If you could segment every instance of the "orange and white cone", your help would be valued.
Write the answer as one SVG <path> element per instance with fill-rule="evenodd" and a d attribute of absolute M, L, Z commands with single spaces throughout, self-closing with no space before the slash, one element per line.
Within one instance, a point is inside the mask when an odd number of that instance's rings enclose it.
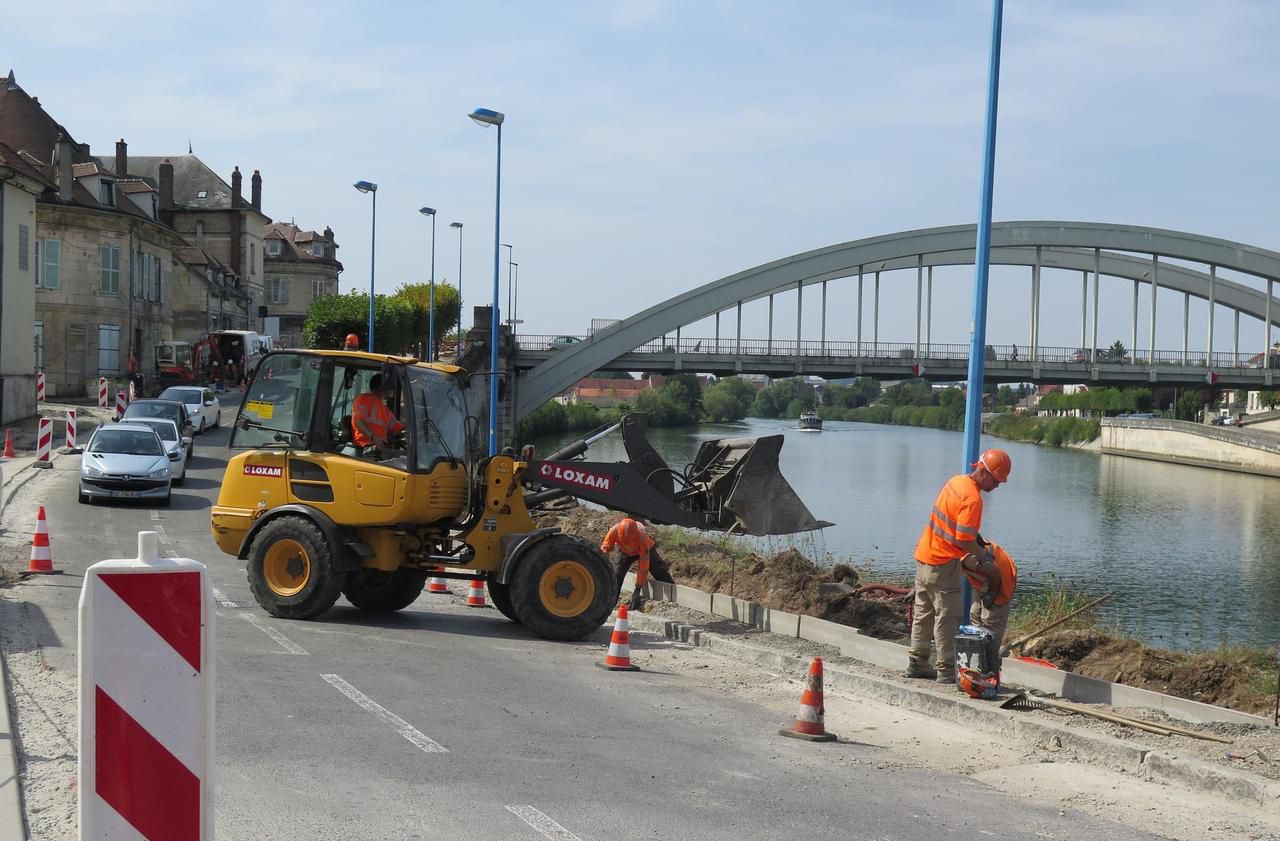
<path fill-rule="evenodd" d="M 451 592 L 448 587 L 446 580 L 442 577 L 433 577 L 428 578 L 427 593 L 442 594 L 450 594 Z M 441 567 L 435 571 L 442 571 Z"/>
<path fill-rule="evenodd" d="M 40 506 L 33 538 L 29 566 L 26 572 L 30 574 L 46 574 L 55 572 L 53 565 L 45 511 L 44 506 Z"/>
<path fill-rule="evenodd" d="M 631 663 L 630 655 L 628 607 L 624 605 L 620 605 L 617 610 L 616 618 L 607 655 L 602 662 L 597 662 L 597 666 L 610 671 L 640 671 L 639 667 Z"/>
<path fill-rule="evenodd" d="M 800 700 L 800 707 L 792 727 L 780 730 L 780 735 L 809 741 L 820 742 L 836 741 L 837 736 L 825 731 L 824 722 L 825 709 L 823 695 L 823 662 L 821 657 L 815 657 L 810 665 Z"/>
<path fill-rule="evenodd" d="M 16 454 L 14 448 L 12 434 L 12 429 L 6 429 L 5 435 L 3 455 L 4 458 L 15 458 Z"/>
<path fill-rule="evenodd" d="M 471 607 L 487 607 L 484 590 L 484 582 L 481 580 L 474 579 L 470 582 L 470 586 L 466 602 L 466 606 Z"/>

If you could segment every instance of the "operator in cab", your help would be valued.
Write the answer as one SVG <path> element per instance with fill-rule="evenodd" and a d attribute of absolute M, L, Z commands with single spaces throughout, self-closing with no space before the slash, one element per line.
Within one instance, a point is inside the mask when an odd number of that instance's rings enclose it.
<path fill-rule="evenodd" d="M 405 430 L 405 426 L 386 405 L 386 401 L 394 396 L 394 387 L 390 385 L 384 388 L 382 374 L 376 374 L 370 379 L 368 391 L 357 396 L 352 407 L 352 430 L 354 443 L 362 449 L 372 447 L 382 450 L 389 448 L 391 438 Z"/>

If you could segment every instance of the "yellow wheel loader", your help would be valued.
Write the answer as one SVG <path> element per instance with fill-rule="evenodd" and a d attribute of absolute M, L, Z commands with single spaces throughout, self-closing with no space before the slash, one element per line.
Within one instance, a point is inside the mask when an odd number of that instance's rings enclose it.
<path fill-rule="evenodd" d="M 248 582 L 260 607 L 278 617 L 308 619 L 326 612 L 342 594 L 356 608 L 380 612 L 400 610 L 415 602 L 429 575 L 486 580 L 495 608 L 546 639 L 581 639 L 607 620 L 619 590 L 611 566 L 593 542 L 535 525 L 528 511 L 556 497 L 572 496 L 664 524 L 752 534 L 784 534 L 830 525 L 815 519 L 779 473 L 777 456 L 783 437 L 708 441 L 684 471 L 672 470 L 646 441 L 644 415 L 630 415 L 542 460 L 530 448 L 489 457 L 482 454 L 479 420 L 466 406 L 468 374 L 460 368 L 399 357 L 349 351 L 288 350 L 266 354 L 255 371 L 234 424 L 229 461 L 211 519 L 213 537 L 222 551 L 246 561 Z M 358 446 L 352 423 L 353 405 L 379 375 L 379 397 L 405 428 L 382 446 Z M 594 463 L 581 458 L 593 440 L 620 428 L 629 454 L 626 462 Z"/>

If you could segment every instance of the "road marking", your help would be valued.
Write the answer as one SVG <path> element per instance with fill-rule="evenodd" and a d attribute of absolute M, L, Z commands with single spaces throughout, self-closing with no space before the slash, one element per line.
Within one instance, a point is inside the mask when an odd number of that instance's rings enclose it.
<path fill-rule="evenodd" d="M 308 656 L 310 653 L 298 645 L 274 628 L 263 624 L 252 614 L 243 614 L 243 618 L 258 628 L 287 650 L 290 654 Z"/>
<path fill-rule="evenodd" d="M 505 808 L 514 814 L 546 838 L 556 841 L 580 841 L 579 837 L 564 828 L 551 818 L 531 805 L 506 805 Z"/>
<path fill-rule="evenodd" d="M 448 749 L 426 736 L 403 720 L 366 696 L 336 674 L 322 674 L 321 677 L 362 708 L 376 715 L 406 739 L 425 752 L 432 753 L 448 753 Z"/>
<path fill-rule="evenodd" d="M 239 608 L 239 604 L 236 602 L 226 597 L 226 595 L 216 588 L 212 588 L 212 592 L 215 598 L 216 603 L 221 607 L 230 608 Z"/>
<path fill-rule="evenodd" d="M 158 510 L 152 509 L 150 512 L 150 519 L 154 521 L 159 521 L 160 517 Z"/>

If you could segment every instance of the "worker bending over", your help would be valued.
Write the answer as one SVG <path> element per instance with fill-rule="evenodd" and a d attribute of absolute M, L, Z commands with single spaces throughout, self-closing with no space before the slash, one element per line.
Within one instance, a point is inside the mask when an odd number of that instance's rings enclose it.
<path fill-rule="evenodd" d="M 599 549 L 608 556 L 614 548 L 618 552 L 614 560 L 615 577 L 618 585 L 618 596 L 614 598 L 620 597 L 623 580 L 633 564 L 638 561 L 636 584 L 630 604 L 631 609 L 639 609 L 643 602 L 643 587 L 647 584 L 650 573 L 659 581 L 675 584 L 665 561 L 657 551 L 656 542 L 648 532 L 642 517 L 627 515 L 608 531 Z"/>
<path fill-rule="evenodd" d="M 1011 469 L 1011 461 L 1005 450 L 991 449 L 982 454 L 970 473 L 953 476 L 940 491 L 915 549 L 916 568 L 914 606 L 908 667 L 904 676 L 911 678 L 934 678 L 940 683 L 953 683 L 956 677 L 955 640 L 963 610 L 961 559 L 970 554 L 984 562 L 994 562 L 993 553 L 980 537 L 983 503 L 980 492 L 990 492 L 1007 480 Z M 935 669 L 929 669 L 928 661 L 931 642 L 935 650 Z"/>
<path fill-rule="evenodd" d="M 1017 567 L 1010 555 L 998 544 L 990 543 L 985 545 L 991 552 L 990 561 L 970 554 L 962 560 L 962 567 L 978 596 L 972 602 L 969 615 L 970 624 L 990 634 L 992 639 L 988 646 L 988 660 L 995 675 L 999 676 L 1001 659 L 999 653 L 1007 627 L 1012 597 L 1016 588 L 1017 578 Z"/>
<path fill-rule="evenodd" d="M 352 417 L 353 439 L 357 446 L 363 448 L 374 447 L 378 449 L 389 449 L 390 439 L 404 430 L 405 426 L 386 405 L 386 401 L 394 396 L 394 385 L 384 389 L 382 375 L 376 374 L 370 379 L 368 391 L 357 396 L 352 407 Z"/>

